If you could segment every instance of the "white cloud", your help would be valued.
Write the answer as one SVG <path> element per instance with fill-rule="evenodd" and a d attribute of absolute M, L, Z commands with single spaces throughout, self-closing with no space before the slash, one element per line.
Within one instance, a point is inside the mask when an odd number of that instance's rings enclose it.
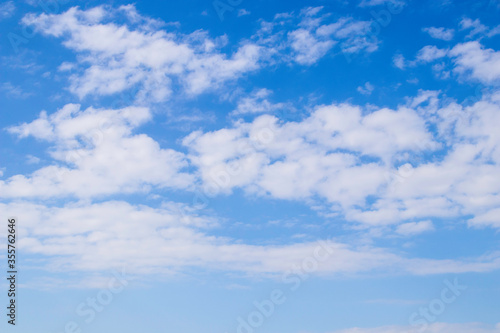
<path fill-rule="evenodd" d="M 424 221 L 416 222 L 410 222 L 399 225 L 396 229 L 396 233 L 406 236 L 416 235 L 425 232 L 434 230 L 434 227 L 432 221 L 428 220 Z"/>
<path fill-rule="evenodd" d="M 13 1 L 5 1 L 7 2 L 0 3 L 0 20 L 5 19 L 11 17 L 14 13 L 16 9 L 16 7 Z"/>
<path fill-rule="evenodd" d="M 484 227 L 488 226 L 496 228 L 500 228 L 500 209 L 498 208 L 494 208 L 490 210 L 473 218 L 468 221 L 469 226 L 478 227 Z"/>
<path fill-rule="evenodd" d="M 479 36 L 482 37 L 486 34 L 489 29 L 485 25 L 481 24 L 479 19 L 474 20 L 474 21 L 469 18 L 463 18 L 460 23 L 460 29 L 463 30 L 469 30 L 470 28 L 471 32 L 465 37 L 469 38 L 473 38 L 477 35 L 481 35 Z"/>
<path fill-rule="evenodd" d="M 437 147 L 427 131 L 424 123 L 413 110 L 404 108 L 398 110 L 380 109 L 363 116 L 361 107 L 345 104 L 319 107 L 307 118 L 300 122 L 291 122 L 280 124 L 276 118 L 271 116 L 262 116 L 249 123 L 238 122 L 231 128 L 208 133 L 194 132 L 183 141 L 190 150 L 190 160 L 198 167 L 202 180 L 207 184 L 214 184 L 222 192 L 230 191 L 234 187 L 244 187 L 247 191 L 284 199 L 305 199 L 319 196 L 347 209 L 354 204 L 363 205 L 367 196 L 377 194 L 380 187 L 385 186 L 387 179 L 387 172 L 391 169 L 395 156 L 401 152 L 417 152 L 427 144 L 430 149 Z M 367 162 L 362 162 L 362 157 L 368 158 Z"/>
<path fill-rule="evenodd" d="M 487 85 L 497 85 L 500 78 L 500 52 L 490 48 L 485 48 L 479 41 L 471 41 L 457 44 L 452 49 L 442 49 L 432 45 L 428 45 L 420 49 L 414 61 L 406 61 L 403 55 L 398 54 L 392 59 L 395 66 L 401 69 L 408 67 L 413 67 L 423 63 L 431 63 L 441 59 L 441 62 L 433 65 L 433 69 L 437 77 L 444 79 L 450 77 L 451 72 L 455 73 L 463 80 L 469 80 L 478 81 Z"/>
<path fill-rule="evenodd" d="M 7 204 L 0 204 L 1 210 L 7 214 L 15 212 L 19 220 L 24 221 L 20 231 L 24 235 L 20 243 L 27 255 L 42 255 L 48 259 L 47 268 L 53 271 L 77 271 L 86 272 L 101 271 L 114 267 L 126 267 L 131 270 L 146 274 L 179 272 L 186 268 L 193 267 L 215 270 L 219 269 L 258 274 L 281 274 L 289 270 L 294 263 L 301 263 L 304 258 L 314 256 L 315 250 L 320 244 L 316 242 L 264 246 L 244 244 L 238 241 L 209 235 L 207 231 L 217 226 L 217 222 L 212 218 L 197 215 L 196 212 L 174 203 L 165 203 L 159 209 L 117 201 L 109 201 L 97 204 L 72 203 L 62 207 L 48 207 L 37 204 L 22 202 Z M 318 273 L 334 273 L 361 272 L 386 266 L 391 266 L 399 260 L 396 256 L 380 249 L 370 248 L 352 248 L 344 244 L 328 241 L 322 250 L 331 252 L 328 260 L 319 263 Z"/>
<path fill-rule="evenodd" d="M 428 45 L 419 50 L 419 51 L 416 58 L 417 61 L 427 62 L 431 62 L 437 59 L 443 58 L 447 55 L 448 51 L 444 49 L 440 49 L 435 46 L 432 46 Z"/>
<path fill-rule="evenodd" d="M 299 29 L 289 33 L 289 37 L 291 44 L 291 48 L 296 52 L 295 61 L 300 64 L 306 65 L 310 65 L 317 62 L 321 58 L 331 49 L 335 42 L 331 40 L 320 41 L 309 31 L 305 29 Z"/>
<path fill-rule="evenodd" d="M 486 96 L 471 106 L 465 107 L 452 101 L 442 102 L 438 92 L 422 91 L 419 96 L 409 100 L 407 106 L 400 106 L 397 110 L 375 109 L 370 113 L 357 106 L 346 104 L 319 107 L 307 118 L 299 122 L 280 122 L 273 116 L 262 116 L 249 123 L 238 121 L 233 127 L 207 133 L 195 132 L 183 140 L 189 151 L 189 156 L 205 186 L 214 187 L 216 192 L 228 193 L 234 188 L 243 188 L 247 193 L 283 199 L 309 202 L 316 199 L 325 200 L 330 209 L 349 220 L 374 226 L 467 215 L 477 216 L 469 224 L 497 226 L 497 220 L 491 220 L 500 201 L 500 182 L 495 175 L 500 172 L 500 138 L 493 124 L 500 123 L 500 98 L 496 95 Z M 402 226 L 400 232 L 409 234 L 418 230 L 430 229 L 431 222 Z M 438 149 L 444 149 L 440 157 L 430 159 L 421 157 Z M 438 130 L 432 135 L 423 117 Z"/>
<path fill-rule="evenodd" d="M 499 98 L 494 95 L 485 98 L 469 107 L 464 107 L 452 102 L 439 107 L 431 103 L 426 107 L 420 108 L 419 112 L 426 113 L 436 124 L 439 136 L 449 148 L 445 156 L 437 161 L 413 165 L 393 175 L 396 180 L 369 210 L 349 212 L 350 218 L 370 223 L 395 222 L 410 218 L 450 217 L 468 215 L 476 216 L 468 224 L 473 225 L 486 225 L 497 226 L 494 220 L 487 220 L 494 213 L 487 213 L 497 208 L 500 201 L 500 183 L 494 175 L 500 171 L 500 139 L 492 124 L 496 122 L 500 112 Z"/>
<path fill-rule="evenodd" d="M 27 155 L 26 158 L 28 164 L 36 164 L 40 163 L 40 158 L 37 157 L 32 155 Z"/>
<path fill-rule="evenodd" d="M 280 61 L 286 60 L 304 65 L 311 65 L 316 63 L 338 45 L 342 53 L 346 55 L 362 52 L 370 53 L 377 50 L 379 42 L 375 35 L 370 34 L 370 26 L 372 22 L 355 20 L 350 17 L 342 17 L 331 23 L 325 23 L 330 18 L 328 14 L 320 15 L 324 7 L 310 7 L 302 10 L 299 15 L 288 13 L 276 15 L 272 22 L 262 21 L 261 28 L 253 38 L 257 40 L 259 45 L 266 47 L 270 57 Z"/>
<path fill-rule="evenodd" d="M 310 274 L 323 275 L 335 275 L 372 272 L 392 272 L 421 275 L 466 272 L 483 272 L 500 268 L 500 258 L 496 255 L 466 260 L 441 260 L 405 258 L 383 249 L 367 246 L 352 246 L 328 239 L 321 242 L 306 242 L 281 245 L 258 245 L 246 244 L 240 240 L 214 236 L 212 232 L 220 226 L 214 217 L 201 216 L 196 211 L 177 203 L 165 202 L 156 208 L 140 205 L 134 205 L 121 201 L 110 201 L 99 203 L 76 202 L 57 207 L 19 201 L 6 204 L 0 203 L 1 210 L 5 216 L 15 216 L 21 222 L 19 232 L 23 234 L 18 244 L 25 250 L 26 268 L 42 271 L 30 283 L 43 282 L 53 272 L 77 272 L 87 286 L 99 281 L 99 273 L 124 267 L 138 275 L 169 275 L 183 272 L 193 268 L 215 271 L 219 270 L 263 276 L 279 277 L 291 270 L 293 265 L 301 266 L 306 258 L 317 260 L 317 268 Z M 27 260 L 33 255 L 44 258 L 33 261 Z"/>
<path fill-rule="evenodd" d="M 454 35 L 454 29 L 447 29 L 443 27 L 429 27 L 427 28 L 423 28 L 423 31 L 428 33 L 432 38 L 446 41 L 450 41 L 453 39 Z"/>
<path fill-rule="evenodd" d="M 396 54 L 393 58 L 393 62 L 394 66 L 402 70 L 406 68 L 407 64 L 406 60 L 404 56 L 400 54 Z"/>
<path fill-rule="evenodd" d="M 231 113 L 235 115 L 248 114 L 253 114 L 273 112 L 284 108 L 288 108 L 292 107 L 288 104 L 282 103 L 273 103 L 268 100 L 268 98 L 273 92 L 265 88 L 254 91 L 250 96 L 242 98 L 238 101 L 236 109 Z"/>
<path fill-rule="evenodd" d="M 193 180 L 192 176 L 181 171 L 188 164 L 183 154 L 170 149 L 162 149 L 158 143 L 145 134 L 133 134 L 133 130 L 150 119 L 151 115 L 147 108 L 129 107 L 118 110 L 110 110 L 89 108 L 81 111 L 79 105 L 69 104 L 50 116 L 43 111 L 35 121 L 8 128 L 10 132 L 21 138 L 30 136 L 49 142 L 53 145 L 50 152 L 57 163 L 40 169 L 28 176 L 16 175 L 0 182 L 1 197 L 48 197 L 70 195 L 78 197 L 85 197 L 142 191 L 148 186 L 183 188 L 189 187 Z"/>
<path fill-rule="evenodd" d="M 242 188 L 249 194 L 309 202 L 321 200 L 334 212 L 348 220 L 373 226 L 406 223 L 423 220 L 471 215 L 470 226 L 498 226 L 497 220 L 492 218 L 500 201 L 500 183 L 498 179 L 500 156 L 500 141 L 495 124 L 500 123 L 500 98 L 498 94 L 487 96 L 467 108 L 452 101 L 442 102 L 438 92 L 421 91 L 419 95 L 396 109 L 369 109 L 350 104 L 337 104 L 318 107 L 302 121 L 284 123 L 272 115 L 262 115 L 250 122 L 239 120 L 231 127 L 205 133 L 198 131 L 192 133 L 182 141 L 189 151 L 187 155 L 171 149 L 165 149 L 147 135 L 135 133 L 136 129 L 152 116 L 147 108 L 131 107 L 118 110 L 92 109 L 80 110 L 79 106 L 70 104 L 50 116 L 44 112 L 34 121 L 9 128 L 10 132 L 22 138 L 30 136 L 49 142 L 54 163 L 39 169 L 30 175 L 16 175 L 0 182 L 2 197 L 50 197 L 69 196 L 90 198 L 120 193 L 135 193 L 157 188 L 172 188 L 191 189 L 195 183 L 215 193 L 229 193 L 235 188 Z M 439 158 L 424 159 L 420 156 L 445 147 Z M 269 91 L 257 90 L 255 96 L 265 99 Z M 193 174 L 187 172 L 188 160 L 194 168 Z M 430 124 L 438 130 L 433 134 L 427 128 Z"/>
<path fill-rule="evenodd" d="M 481 23 L 479 19 L 473 20 L 469 18 L 463 18 L 460 23 L 460 30 L 471 30 L 469 34 L 465 37 L 471 39 L 476 37 L 478 40 L 486 37 L 490 38 L 496 35 L 500 34 L 500 25 L 493 28 L 488 27 Z"/>
<path fill-rule="evenodd" d="M 371 83 L 367 82 L 363 85 L 365 86 L 358 86 L 357 89 L 358 92 L 364 95 L 371 95 L 374 89 L 374 87 Z"/>
<path fill-rule="evenodd" d="M 237 16 L 239 17 L 249 15 L 251 14 L 251 12 L 245 9 L 242 9 L 238 10 Z"/>
<path fill-rule="evenodd" d="M 500 25 L 499 25 L 494 28 L 493 28 L 489 31 L 487 36 L 490 37 L 496 36 L 496 35 L 500 34 Z"/>
<path fill-rule="evenodd" d="M 136 12 L 133 6 L 120 7 L 117 11 L 101 6 L 84 11 L 74 7 L 61 14 L 52 14 L 28 15 L 23 18 L 22 23 L 35 27 L 36 31 L 63 39 L 63 44 L 77 53 L 80 60 L 78 65 L 83 69 L 83 74 L 74 74 L 71 78 L 70 90 L 81 98 L 91 94 L 108 95 L 123 91 L 137 85 L 140 89 L 138 96 L 139 100 L 161 101 L 167 99 L 175 88 L 190 94 L 198 94 L 221 85 L 259 67 L 260 47 L 250 43 L 243 44 L 229 57 L 217 50 L 225 42 L 225 38 L 210 39 L 205 31 L 197 31 L 188 35 L 177 34 L 158 29 L 159 23 L 142 17 Z M 124 26 L 108 22 L 110 17 L 119 13 L 125 13 L 129 21 Z M 173 87 L 172 80 L 180 80 L 181 88 Z"/>
<path fill-rule="evenodd" d="M 492 49 L 486 49 L 478 41 L 465 42 L 467 43 L 458 44 L 450 50 L 449 54 L 455 65 L 454 72 L 464 76 L 464 77 L 474 79 L 486 84 L 498 83 L 500 76 L 500 51 L 496 51 Z"/>
<path fill-rule="evenodd" d="M 91 95 L 111 95 L 134 88 L 138 89 L 137 100 L 141 102 L 165 101 L 174 93 L 183 93 L 189 96 L 220 88 L 225 84 L 269 64 L 294 62 L 303 65 L 315 64 L 338 44 L 345 55 L 362 52 L 370 53 L 378 50 L 379 40 L 369 31 L 371 21 L 358 21 L 348 17 L 342 18 L 331 24 L 321 23 L 328 19 L 329 15 L 320 15 L 322 7 L 306 8 L 298 14 L 278 15 L 273 22 L 261 22 L 261 29 L 249 39 L 245 39 L 232 54 L 223 53 L 221 49 L 227 42 L 227 36 L 211 39 L 206 31 L 199 30 L 187 35 L 160 29 L 166 24 L 139 15 L 132 4 L 114 9 L 103 5 L 85 11 L 74 7 L 61 14 L 28 14 L 22 20 L 23 24 L 34 27 L 37 32 L 62 39 L 65 46 L 77 53 L 77 62 L 73 64 L 63 63 L 59 70 L 71 70 L 69 90 L 82 98 Z M 118 25 L 110 21 L 118 15 L 125 16 L 125 23 Z"/>

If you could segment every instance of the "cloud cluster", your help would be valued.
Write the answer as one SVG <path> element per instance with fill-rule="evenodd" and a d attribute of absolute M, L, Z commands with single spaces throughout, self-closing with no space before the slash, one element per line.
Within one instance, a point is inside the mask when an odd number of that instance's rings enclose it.
<path fill-rule="evenodd" d="M 191 161 L 199 170 L 201 179 L 205 182 L 217 184 L 222 192 L 227 192 L 236 187 L 241 187 L 252 193 L 263 195 L 270 195 L 276 198 L 304 200 L 318 196 L 325 199 L 330 203 L 348 209 L 357 205 L 364 206 L 367 197 L 378 194 L 382 187 L 386 186 L 389 172 L 400 155 L 415 153 L 425 149 L 435 149 L 438 145 L 427 130 L 425 123 L 414 110 L 404 107 L 397 110 L 381 109 L 368 113 L 358 106 L 346 104 L 319 107 L 307 118 L 300 122 L 291 122 L 279 123 L 277 118 L 268 115 L 259 117 L 250 123 L 237 122 L 235 127 L 207 133 L 195 132 L 184 139 L 184 144 L 189 148 Z"/>
<path fill-rule="evenodd" d="M 227 36 L 211 39 L 207 31 L 199 30 L 187 35 L 163 28 L 164 23 L 141 16 L 132 4 L 114 9 L 105 5 L 86 10 L 74 7 L 61 14 L 28 14 L 22 20 L 23 24 L 34 28 L 36 32 L 62 39 L 65 46 L 78 54 L 77 63 L 64 63 L 60 70 L 70 71 L 70 91 L 82 98 L 91 95 L 109 95 L 136 88 L 138 102 L 158 102 L 168 100 L 174 92 L 192 96 L 216 89 L 247 74 L 275 62 L 296 63 L 302 65 L 312 65 L 338 44 L 342 53 L 349 54 L 363 52 L 374 52 L 378 47 L 378 40 L 370 31 L 372 21 L 358 21 L 346 16 L 331 24 L 323 23 L 329 14 L 320 15 L 321 7 L 303 9 L 298 16 L 292 13 L 278 14 L 272 22 L 262 22 L 260 30 L 248 40 L 243 40 L 234 52 L 226 53 L 221 50 L 227 43 Z M 126 17 L 122 25 L 112 22 L 116 16 Z M 296 23 L 299 28 L 291 29 Z"/>
<path fill-rule="evenodd" d="M 342 17 L 328 23 L 330 14 L 322 14 L 323 7 L 310 7 L 304 9 L 297 15 L 293 13 L 285 13 L 277 14 L 272 22 L 262 21 L 261 28 L 253 38 L 257 40 L 258 44 L 266 47 L 271 57 L 302 65 L 312 65 L 316 63 L 335 47 L 339 47 L 336 54 L 342 53 L 346 55 L 362 52 L 371 53 L 377 50 L 379 42 L 375 34 L 371 31 L 373 22 L 357 20 L 350 17 Z"/>
<path fill-rule="evenodd" d="M 160 207 L 154 208 L 142 205 L 133 205 L 123 201 L 109 201 L 91 204 L 82 202 L 71 203 L 61 207 L 53 207 L 22 201 L 0 204 L 0 209 L 8 215 L 18 214 L 19 232 L 24 236 L 18 241 L 28 258 L 34 255 L 42 258 L 31 264 L 30 269 L 47 270 L 53 272 L 81 272 L 84 278 L 109 270 L 124 267 L 138 275 L 170 275 L 182 273 L 190 269 L 219 270 L 241 274 L 276 277 L 303 272 L 322 275 L 357 274 L 370 271 L 382 273 L 411 274 L 435 274 L 491 271 L 500 267 L 500 254 L 496 253 L 488 257 L 459 260 L 440 260 L 407 258 L 384 249 L 371 246 L 354 246 L 334 241 L 292 243 L 281 245 L 262 245 L 246 244 L 230 238 L 213 236 L 212 232 L 220 226 L 215 218 L 201 215 L 185 206 L 165 201 Z"/>
<path fill-rule="evenodd" d="M 452 40 L 455 32 L 454 29 L 447 29 L 443 27 L 438 27 L 440 28 L 434 27 L 427 27 L 429 28 L 424 28 L 423 31 L 428 33 L 432 38 L 448 41 Z"/>
<path fill-rule="evenodd" d="M 193 177 L 181 170 L 187 166 L 187 160 L 182 153 L 169 149 L 162 149 L 158 143 L 145 134 L 133 134 L 135 129 L 152 118 L 149 109 L 142 107 L 128 107 L 116 110 L 99 109 L 89 108 L 83 111 L 78 104 L 69 104 L 49 116 L 43 111 L 38 118 L 31 122 L 8 128 L 10 132 L 21 138 L 30 136 L 40 140 L 47 141 L 52 145 L 50 153 L 56 164 L 43 167 L 28 176 L 16 175 L 0 182 L 1 197 L 7 198 L 52 197 L 71 196 L 79 198 L 90 198 L 97 196 L 144 191 L 153 186 L 159 188 L 188 188 L 193 181 Z"/>
<path fill-rule="evenodd" d="M 493 49 L 485 47 L 480 41 L 483 37 L 492 37 L 500 33 L 500 25 L 494 28 L 490 28 L 480 23 L 479 19 L 473 20 L 465 17 L 460 23 L 460 31 L 471 30 L 471 32 L 465 37 L 465 41 L 457 44 L 452 47 L 443 48 L 432 45 L 426 45 L 419 50 L 414 60 L 407 60 L 402 54 L 396 54 L 393 59 L 393 64 L 402 70 L 427 63 L 434 63 L 433 69 L 437 77 L 444 79 L 450 78 L 452 72 L 461 80 L 477 82 L 486 85 L 491 85 L 498 86 L 500 79 L 500 52 Z M 422 29 L 432 37 L 446 41 L 451 41 L 454 36 L 454 29 L 451 29 L 430 27 Z"/>
<path fill-rule="evenodd" d="M 358 106 L 345 104 L 318 107 L 309 117 L 299 122 L 280 122 L 274 116 L 261 116 L 250 122 L 236 122 L 234 127 L 206 133 L 194 132 L 182 141 L 189 149 L 189 158 L 199 171 L 200 178 L 223 193 L 229 193 L 234 187 L 243 188 L 246 192 L 281 199 L 308 201 L 317 198 L 326 201 L 331 208 L 350 220 L 371 225 L 385 225 L 418 219 L 458 217 L 471 214 L 475 217 L 468 222 L 472 225 L 498 226 L 500 221 L 494 217 L 494 210 L 500 201 L 500 185 L 494 175 L 500 172 L 500 139 L 493 125 L 500 114 L 499 94 L 488 96 L 467 108 L 454 102 L 440 102 L 436 94 L 424 93 L 396 110 L 382 109 L 367 112 Z M 422 157 L 438 150 L 440 158 L 428 159 Z M 432 133 L 427 126 L 435 126 L 438 132 Z"/>
<path fill-rule="evenodd" d="M 233 124 L 210 131 L 195 130 L 181 140 L 186 152 L 164 148 L 150 136 L 140 132 L 142 125 L 153 119 L 149 107 L 97 108 L 69 104 L 50 114 L 44 111 L 33 121 L 11 126 L 6 130 L 21 139 L 45 141 L 52 161 L 29 175 L 18 174 L 0 181 L 1 209 L 13 215 L 22 214 L 23 246 L 27 253 L 44 256 L 46 269 L 95 272 L 107 267 L 125 264 L 145 273 L 172 273 L 191 267 L 264 274 L 281 274 L 316 250 L 317 243 L 307 242 L 276 245 L 257 245 L 215 235 L 220 222 L 215 217 L 201 216 L 194 210 L 166 200 L 156 208 L 119 201 L 101 201 L 117 195 L 179 190 L 192 195 L 195 188 L 211 189 L 211 195 L 227 195 L 236 189 L 243 189 L 247 195 L 302 202 L 324 209 L 341 224 L 388 229 L 401 237 L 410 237 L 439 228 L 438 218 L 464 218 L 470 227 L 500 227 L 500 166 L 500 138 L 496 126 L 500 121 L 500 93 L 489 94 L 467 106 L 443 97 L 437 91 L 423 91 L 393 109 L 347 102 L 316 106 L 300 121 L 285 121 L 268 113 L 294 107 L 287 103 L 272 103 L 268 89 L 256 89 L 250 95 L 239 100 L 232 114 Z M 341 53 L 375 52 L 380 42 L 370 32 L 371 22 L 342 17 L 334 20 L 319 7 L 304 9 L 298 13 L 278 13 L 271 22 L 261 21 L 259 31 L 229 54 L 222 52 L 226 37 L 211 39 L 205 31 L 183 34 L 166 31 L 163 23 L 143 17 L 131 5 L 114 9 L 101 6 L 86 10 L 72 8 L 61 14 L 26 15 L 22 22 L 47 35 L 62 39 L 65 46 L 77 54 L 76 63 L 61 63 L 59 70 L 70 75 L 70 90 L 79 97 L 108 95 L 138 87 L 137 101 L 164 101 L 175 91 L 195 96 L 271 64 L 311 66 L 338 47 Z M 371 270 L 424 274 L 492 271 L 500 267 L 500 255 L 494 252 L 478 258 L 442 260 L 412 258 L 387 249 L 330 242 L 332 257 L 317 269 L 319 273 L 356 273 Z M 448 48 L 427 45 L 419 51 L 415 60 L 409 63 L 402 56 L 394 58 L 396 66 L 403 68 L 446 60 L 458 76 L 494 86 L 500 77 L 499 51 L 485 48 L 479 41 L 468 41 Z M 449 40 L 451 31 L 430 27 L 427 31 L 432 37 Z M 357 90 L 368 96 L 375 88 L 368 81 Z M 361 6 L 375 6 L 399 1 L 362 1 Z M 237 115 L 259 115 L 250 121 L 237 119 Z M 480 26 L 463 21 L 463 29 Z M 126 20 L 121 24 L 112 23 L 117 16 Z"/>
<path fill-rule="evenodd" d="M 233 80 L 245 73 L 259 68 L 260 47 L 251 43 L 243 43 L 235 52 L 228 56 L 219 50 L 227 42 L 225 38 L 210 39 L 206 31 L 196 31 L 188 35 L 160 30 L 157 22 L 152 22 L 137 13 L 134 6 L 128 5 L 114 9 L 102 6 L 87 10 L 80 10 L 76 6 L 61 14 L 26 15 L 22 21 L 25 25 L 34 27 L 37 32 L 63 39 L 66 47 L 76 52 L 79 57 L 78 66 L 71 74 L 71 83 L 70 90 L 81 98 L 91 94 L 100 95 L 109 95 L 138 86 L 139 92 L 137 98 L 141 100 L 163 101 L 169 97 L 177 86 L 180 91 L 189 94 L 197 94 L 220 85 L 229 80 Z M 113 17 L 124 13 L 128 20 L 125 24 L 119 25 L 112 22 Z"/>

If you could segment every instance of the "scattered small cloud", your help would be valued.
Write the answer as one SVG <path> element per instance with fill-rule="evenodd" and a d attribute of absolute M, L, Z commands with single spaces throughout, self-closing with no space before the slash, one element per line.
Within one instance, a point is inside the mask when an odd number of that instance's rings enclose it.
<path fill-rule="evenodd" d="M 13 15 L 16 9 L 16 7 L 13 1 L 8 1 L 6 2 L 0 3 L 0 20 L 9 18 L 10 17 Z"/>
<path fill-rule="evenodd" d="M 428 33 L 432 38 L 447 41 L 453 40 L 455 31 L 454 29 L 447 29 L 443 27 L 438 27 L 440 28 L 434 27 L 427 27 L 429 28 L 424 28 L 423 31 Z"/>
<path fill-rule="evenodd" d="M 469 18 L 464 18 L 460 23 L 460 30 L 471 30 L 469 34 L 465 37 L 470 39 L 476 37 L 478 34 L 480 37 L 484 37 L 487 33 L 489 29 L 489 28 L 481 23 L 479 19 L 473 20 Z"/>
<path fill-rule="evenodd" d="M 24 99 L 29 97 L 33 95 L 33 93 L 29 92 L 25 92 L 20 86 L 16 86 L 9 82 L 4 82 L 0 87 L 0 89 L 4 91 L 7 96 L 18 99 Z"/>
<path fill-rule="evenodd" d="M 396 233 L 397 233 L 404 236 L 411 236 L 434 230 L 434 227 L 432 221 L 428 220 L 425 221 L 405 223 L 400 225 L 396 228 Z"/>
<path fill-rule="evenodd" d="M 247 15 L 250 15 L 251 13 L 251 12 L 245 9 L 240 9 L 237 14 L 238 18 L 239 17 Z"/>
<path fill-rule="evenodd" d="M 26 158 L 27 163 L 30 164 L 36 164 L 40 163 L 41 159 L 37 157 L 32 155 L 27 155 Z"/>
<path fill-rule="evenodd" d="M 446 56 L 448 52 L 449 51 L 445 49 L 441 49 L 435 46 L 428 45 L 419 50 L 419 51 L 416 57 L 416 60 L 420 62 L 431 62 L 437 59 L 438 59 L 442 58 Z"/>
<path fill-rule="evenodd" d="M 366 82 L 363 86 L 358 86 L 357 89 L 358 92 L 364 95 L 371 95 L 374 89 L 374 87 L 370 82 Z"/>
<path fill-rule="evenodd" d="M 396 54 L 393 58 L 393 62 L 394 66 L 402 70 L 406 68 L 406 61 L 405 57 L 401 54 Z"/>
<path fill-rule="evenodd" d="M 234 115 L 251 114 L 255 114 L 273 112 L 287 107 L 287 103 L 273 103 L 268 100 L 273 91 L 264 88 L 255 91 L 250 94 L 250 96 L 242 98 L 238 101 L 236 109 L 231 113 Z"/>

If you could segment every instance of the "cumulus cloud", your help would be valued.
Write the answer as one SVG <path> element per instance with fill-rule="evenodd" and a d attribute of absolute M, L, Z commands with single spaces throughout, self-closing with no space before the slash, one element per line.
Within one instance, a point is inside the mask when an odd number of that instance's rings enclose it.
<path fill-rule="evenodd" d="M 420 49 L 414 60 L 410 61 L 405 59 L 403 55 L 399 54 L 395 55 L 393 59 L 394 65 L 400 69 L 404 69 L 408 67 L 414 67 L 419 64 L 430 63 L 440 60 L 442 62 L 433 64 L 433 68 L 439 78 L 448 78 L 451 72 L 455 73 L 460 79 L 476 81 L 488 85 L 497 85 L 500 78 L 500 52 L 493 49 L 484 47 L 479 41 L 468 41 L 470 42 L 459 43 L 450 49 L 445 49 L 439 48 L 433 45 L 427 45 Z"/>
<path fill-rule="evenodd" d="M 412 223 L 415 219 L 448 218 L 471 214 L 478 217 L 469 222 L 488 225 L 486 215 L 500 203 L 500 184 L 493 175 L 499 172 L 500 152 L 500 139 L 494 126 L 500 112 L 500 98 L 496 95 L 487 96 L 470 106 L 465 107 L 452 101 L 442 102 L 434 91 L 422 93 L 397 110 L 381 109 L 366 114 L 360 107 L 348 104 L 334 105 L 318 107 L 309 117 L 299 122 L 280 122 L 275 117 L 267 115 L 259 117 L 250 123 L 238 122 L 233 127 L 206 133 L 194 132 L 182 141 L 189 148 L 189 158 L 198 169 L 199 176 L 205 185 L 214 187 L 218 192 L 229 193 L 235 188 L 242 188 L 249 193 L 283 199 L 306 201 L 317 198 L 326 201 L 332 210 L 342 214 L 346 219 L 370 225 Z M 431 228 L 431 223 L 410 224 L 400 229 L 402 234 Z M 421 156 L 440 149 L 441 157 L 428 160 Z M 431 134 L 423 116 L 438 130 Z M 489 225 L 498 225 L 490 217 Z"/>
<path fill-rule="evenodd" d="M 234 187 L 242 187 L 250 192 L 285 199 L 303 199 L 319 196 L 346 208 L 355 204 L 363 204 L 368 195 L 375 195 L 386 183 L 388 170 L 392 168 L 395 156 L 404 152 L 417 152 L 426 146 L 432 149 L 438 147 L 426 129 L 425 123 L 412 109 L 402 108 L 397 110 L 381 109 L 365 115 L 360 107 L 346 104 L 319 107 L 307 118 L 300 122 L 279 123 L 277 118 L 268 115 L 259 117 L 251 123 L 238 123 L 232 128 L 206 133 L 196 132 L 185 138 L 184 143 L 190 150 L 190 160 L 198 167 L 201 178 L 205 183 L 214 183 L 222 193 L 229 191 Z"/>
<path fill-rule="evenodd" d="M 173 81 L 179 80 L 182 86 L 177 89 L 188 94 L 198 94 L 223 84 L 259 67 L 260 49 L 256 44 L 244 43 L 231 55 L 222 54 L 219 49 L 225 42 L 225 38 L 210 39 L 206 31 L 197 31 L 188 35 L 160 30 L 157 23 L 141 16 L 136 12 L 134 7 L 129 5 L 115 10 L 102 6 L 84 10 L 74 7 L 61 14 L 30 14 L 24 17 L 22 21 L 25 25 L 33 26 L 37 32 L 63 39 L 66 47 L 76 52 L 81 60 L 78 65 L 81 70 L 72 74 L 70 90 L 81 98 L 90 94 L 109 95 L 129 89 L 135 86 L 139 87 L 138 100 L 163 101 L 169 97 L 174 89 Z M 111 17 L 120 13 L 128 18 L 128 22 L 118 25 L 110 21 Z"/>
<path fill-rule="evenodd" d="M 321 7 L 304 9 L 298 14 L 277 15 L 272 22 L 261 22 L 261 29 L 249 39 L 244 39 L 233 52 L 226 53 L 221 50 L 227 44 L 227 35 L 212 39 L 207 31 L 199 30 L 189 34 L 183 34 L 175 31 L 171 25 L 168 30 L 164 23 L 141 16 L 132 4 L 115 9 L 105 5 L 85 10 L 74 7 L 60 14 L 27 14 L 22 20 L 23 24 L 34 28 L 36 32 L 62 39 L 63 45 L 78 54 L 76 63 L 62 63 L 60 69 L 70 72 L 69 90 L 81 98 L 91 95 L 110 95 L 135 88 L 138 102 L 164 101 L 169 99 L 174 92 L 192 96 L 220 88 L 227 83 L 268 65 L 283 62 L 288 63 L 292 62 L 308 66 L 316 63 L 338 44 L 344 55 L 363 52 L 370 53 L 376 51 L 379 43 L 375 35 L 369 33 L 371 22 L 355 20 L 348 17 L 327 24 L 328 14 L 321 15 Z M 124 23 L 118 24 L 111 20 L 117 16 L 124 17 Z"/>
<path fill-rule="evenodd" d="M 459 74 L 469 78 L 474 79 L 486 84 L 498 83 L 500 79 L 500 51 L 496 51 L 490 48 L 486 48 L 476 41 L 469 42 L 458 44 L 450 50 L 450 55 L 455 65 L 454 71 Z"/>
<path fill-rule="evenodd" d="M 50 115 L 43 111 L 38 118 L 31 122 L 8 128 L 8 131 L 20 138 L 31 137 L 48 142 L 52 145 L 51 154 L 56 163 L 39 169 L 30 175 L 15 175 L 5 180 L 0 181 L 1 196 L 5 198 L 14 197 L 43 197 L 64 196 L 87 197 L 120 193 L 130 193 L 143 190 L 150 186 L 178 188 L 188 188 L 193 180 L 192 176 L 181 171 L 188 164 L 183 154 L 170 149 L 162 149 L 158 143 L 145 134 L 134 134 L 133 130 L 151 119 L 150 109 L 142 107 L 129 107 L 117 110 L 98 109 L 90 108 L 83 110 L 76 104 L 69 104 Z"/>

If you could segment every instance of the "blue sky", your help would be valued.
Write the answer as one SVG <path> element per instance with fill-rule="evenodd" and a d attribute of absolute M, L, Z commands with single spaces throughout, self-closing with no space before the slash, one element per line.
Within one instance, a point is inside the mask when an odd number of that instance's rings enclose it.
<path fill-rule="evenodd" d="M 331 333 L 499 332 L 500 208 L 500 89 L 500 1 L 450 1 L 381 0 L 281 2 L 235 0 L 174 2 L 26 1 L 0 3 L 0 85 L 1 125 L 0 206 L 2 221 L 14 215 L 18 219 L 19 285 L 17 328 L 2 322 L 3 330 L 22 332 L 110 332 Z M 4 269 L 7 255 L 0 255 Z M 0 232 L 5 241 L 7 229 Z"/>

